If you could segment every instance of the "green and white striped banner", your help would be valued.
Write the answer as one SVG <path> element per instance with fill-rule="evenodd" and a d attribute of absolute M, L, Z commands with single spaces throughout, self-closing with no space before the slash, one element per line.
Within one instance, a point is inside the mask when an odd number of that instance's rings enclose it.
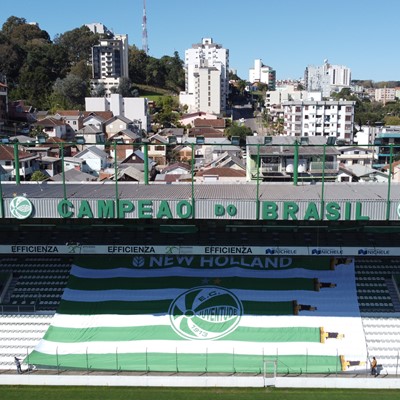
<path fill-rule="evenodd" d="M 329 260 L 318 259 L 313 262 L 322 264 L 320 268 L 301 268 L 297 259 L 297 268 L 270 270 L 242 268 L 237 266 L 220 269 L 188 266 L 186 261 L 176 262 L 172 265 L 149 269 L 147 256 L 139 263 L 131 257 L 92 257 L 77 259 L 72 271 L 57 314 L 44 337 L 29 357 L 29 363 L 51 367 L 151 371 L 221 372 L 262 372 L 264 361 L 278 358 L 278 370 L 285 372 L 330 372 L 347 368 L 343 360 L 364 359 L 362 328 L 356 302 L 353 265 L 343 265 L 331 270 Z M 346 294 L 346 305 L 337 300 Z M 356 338 L 362 344 L 354 346 Z"/>

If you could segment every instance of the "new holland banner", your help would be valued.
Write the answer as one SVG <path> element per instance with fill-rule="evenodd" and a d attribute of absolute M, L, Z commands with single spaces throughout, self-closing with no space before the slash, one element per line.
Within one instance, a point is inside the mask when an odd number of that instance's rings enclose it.
<path fill-rule="evenodd" d="M 330 258 L 279 258 L 267 263 L 266 257 L 240 257 L 241 264 L 229 256 L 226 263 L 219 255 L 213 262 L 209 256 L 122 256 L 89 256 L 76 259 L 58 311 L 44 337 L 29 357 L 29 362 L 38 365 L 54 367 L 114 370 L 195 372 L 261 372 L 267 360 L 277 360 L 278 372 L 330 372 L 361 367 L 366 358 L 364 337 L 357 303 L 353 264 L 343 259 L 334 265 Z"/>

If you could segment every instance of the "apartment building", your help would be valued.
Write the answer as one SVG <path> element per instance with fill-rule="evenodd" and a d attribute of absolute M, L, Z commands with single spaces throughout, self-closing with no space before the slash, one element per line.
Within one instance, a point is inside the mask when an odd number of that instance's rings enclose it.
<path fill-rule="evenodd" d="M 333 65 L 328 62 L 328 60 L 324 60 L 324 64 L 321 66 L 308 66 L 305 71 L 305 77 L 306 90 L 311 91 L 321 91 L 323 97 L 329 97 L 332 92 L 339 92 L 341 89 L 350 87 L 351 77 L 351 69 L 342 65 Z"/>
<path fill-rule="evenodd" d="M 92 74 L 91 85 L 92 89 L 96 89 L 99 84 L 103 84 L 107 94 L 111 94 L 111 88 L 118 86 L 122 77 L 129 78 L 128 63 L 128 35 L 124 34 L 114 34 L 103 25 L 98 23 L 85 25 L 94 32 L 102 35 L 99 44 L 92 47 L 91 61 L 92 67 Z"/>
<path fill-rule="evenodd" d="M 283 103 L 284 117 L 284 134 L 290 136 L 315 136 L 334 137 L 349 143 L 353 143 L 354 113 L 355 102 L 351 101 L 289 101 Z"/>
<path fill-rule="evenodd" d="M 276 71 L 271 67 L 263 64 L 261 59 L 256 59 L 254 62 L 254 67 L 249 70 L 249 81 L 251 84 L 256 83 L 263 83 L 268 85 L 268 91 L 274 91 L 276 87 Z"/>
<path fill-rule="evenodd" d="M 139 130 L 149 131 L 151 122 L 150 114 L 147 98 L 124 98 L 119 94 L 112 94 L 108 97 L 89 97 L 85 98 L 85 105 L 86 111 L 97 112 L 111 111 L 114 116 L 123 116 L 133 122 L 137 126 Z"/>
<path fill-rule="evenodd" d="M 185 91 L 180 93 L 180 103 L 188 106 L 188 112 L 211 112 L 215 114 L 223 113 L 226 109 L 227 99 L 229 92 L 229 81 L 228 77 L 229 65 L 229 50 L 222 47 L 222 45 L 214 43 L 212 38 L 203 38 L 201 43 L 197 44 L 193 44 L 192 48 L 185 50 Z"/>
<path fill-rule="evenodd" d="M 375 157 L 373 167 L 376 168 L 381 168 L 390 163 L 394 161 L 397 161 L 400 154 L 400 126 L 383 126 L 376 129 L 374 143 L 374 147 Z"/>
<path fill-rule="evenodd" d="M 387 102 L 392 102 L 396 101 L 396 89 L 394 88 L 388 88 L 384 87 L 386 88 L 381 88 L 375 89 L 375 101 L 380 102 L 384 104 Z"/>

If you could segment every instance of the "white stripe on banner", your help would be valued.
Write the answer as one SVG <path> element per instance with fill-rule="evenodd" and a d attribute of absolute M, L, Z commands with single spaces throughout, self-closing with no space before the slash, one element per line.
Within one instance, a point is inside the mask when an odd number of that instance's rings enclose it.
<path fill-rule="evenodd" d="M 156 325 L 167 326 L 171 325 L 169 315 L 153 316 L 155 315 L 113 315 L 109 314 L 93 315 L 80 315 L 56 314 L 52 320 L 51 325 L 56 327 L 63 328 L 83 329 L 90 328 L 106 327 L 115 328 L 152 326 Z M 311 316 L 288 316 L 242 316 L 240 326 L 260 328 L 310 327 L 323 326 L 326 331 L 339 332 L 344 333 L 345 330 L 362 328 L 362 324 L 360 318 L 356 317 L 319 317 L 316 326 L 316 318 Z"/>

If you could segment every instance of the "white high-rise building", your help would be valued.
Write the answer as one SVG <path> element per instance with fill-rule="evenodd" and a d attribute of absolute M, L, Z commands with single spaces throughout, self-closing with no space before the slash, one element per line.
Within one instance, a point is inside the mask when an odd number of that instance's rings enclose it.
<path fill-rule="evenodd" d="M 354 113 L 355 102 L 351 101 L 289 101 L 283 103 L 284 117 L 284 134 L 290 136 L 317 136 L 334 137 L 345 141 L 349 143 L 353 143 Z"/>
<path fill-rule="evenodd" d="M 92 55 L 91 59 L 92 67 L 92 74 L 91 85 L 94 90 L 98 84 L 103 84 L 107 95 L 111 95 L 111 87 L 118 87 L 122 78 L 129 78 L 128 57 L 129 59 L 128 35 L 122 34 L 114 34 L 110 31 L 102 24 L 97 23 L 85 25 L 95 33 L 99 33 L 102 37 L 99 43 L 92 47 Z"/>
<path fill-rule="evenodd" d="M 341 89 L 350 87 L 351 77 L 351 71 L 348 67 L 340 65 L 333 65 L 329 64 L 328 60 L 324 60 L 324 64 L 321 66 L 308 66 L 305 71 L 305 78 L 306 90 L 311 91 L 321 91 L 323 97 L 329 97 L 332 91 L 339 92 Z"/>
<path fill-rule="evenodd" d="M 188 112 L 198 111 L 211 112 L 219 114 L 225 111 L 229 92 L 229 79 L 228 75 L 229 67 L 229 50 L 222 47 L 222 45 L 214 43 L 212 38 L 203 38 L 201 43 L 192 45 L 192 48 L 185 50 L 185 74 L 186 72 L 185 91 L 180 94 L 180 103 L 188 105 Z M 207 107 L 207 109 L 201 109 L 198 107 Z M 217 100 L 220 103 L 216 104 Z"/>
<path fill-rule="evenodd" d="M 261 59 L 256 59 L 254 62 L 254 67 L 249 70 L 249 80 L 250 84 L 257 83 L 263 83 L 268 85 L 268 91 L 274 91 L 276 87 L 276 71 L 272 68 L 263 64 Z"/>

